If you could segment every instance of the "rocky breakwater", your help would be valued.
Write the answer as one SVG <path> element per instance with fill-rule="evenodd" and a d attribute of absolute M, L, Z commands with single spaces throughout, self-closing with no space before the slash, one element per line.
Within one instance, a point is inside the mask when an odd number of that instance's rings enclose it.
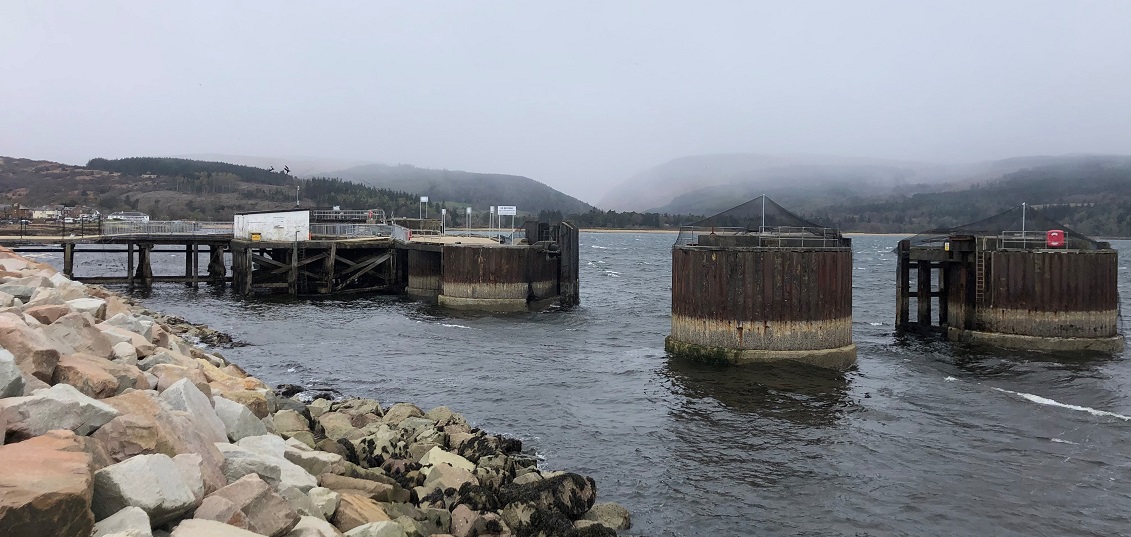
<path fill-rule="evenodd" d="M 114 294 L 67 279 L 53 269 L 0 248 L 0 534 L 6 537 L 77 536 L 267 536 L 276 537 L 478 535 L 614 535 L 630 526 L 628 512 L 614 503 L 597 504 L 594 480 L 576 474 L 540 471 L 516 440 L 484 433 L 444 406 L 426 412 L 403 402 L 384 409 L 377 401 L 361 399 L 316 399 L 307 404 L 274 390 L 215 353 L 197 347 L 177 333 L 185 333 Z"/>

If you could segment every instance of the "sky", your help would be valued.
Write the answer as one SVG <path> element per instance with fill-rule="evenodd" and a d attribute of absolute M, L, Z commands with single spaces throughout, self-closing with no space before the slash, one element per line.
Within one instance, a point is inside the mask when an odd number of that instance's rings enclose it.
<path fill-rule="evenodd" d="M 189 2 L 4 0 L 0 5 L 0 155 L 82 164 L 94 157 L 160 156 L 207 153 L 297 158 L 312 157 L 525 175 L 591 203 L 632 175 L 680 156 L 717 153 L 820 154 L 944 162 L 966 162 L 1039 154 L 1131 152 L 1131 1 L 728 1 L 555 1 L 409 2 L 209 1 Z"/>

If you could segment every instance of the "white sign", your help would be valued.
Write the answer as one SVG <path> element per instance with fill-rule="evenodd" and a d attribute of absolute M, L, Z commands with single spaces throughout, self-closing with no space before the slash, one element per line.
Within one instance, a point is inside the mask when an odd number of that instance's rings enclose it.
<path fill-rule="evenodd" d="M 472 212 L 472 209 L 469 205 L 469 207 L 466 207 L 466 212 L 469 216 Z"/>
<path fill-rule="evenodd" d="M 420 198 L 420 202 L 422 203 L 426 203 L 430 201 L 429 200 L 428 196 L 421 196 Z"/>
<path fill-rule="evenodd" d="M 508 215 L 513 216 L 517 214 L 517 206 L 499 206 L 497 214 L 502 215 Z"/>

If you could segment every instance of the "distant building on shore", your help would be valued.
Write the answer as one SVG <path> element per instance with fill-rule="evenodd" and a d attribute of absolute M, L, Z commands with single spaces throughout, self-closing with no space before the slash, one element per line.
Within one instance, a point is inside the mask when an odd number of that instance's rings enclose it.
<path fill-rule="evenodd" d="M 113 220 L 131 222 L 138 222 L 142 223 L 149 222 L 150 218 L 149 215 L 141 212 L 133 211 L 127 211 L 123 212 L 118 212 L 112 213 L 105 218 L 108 220 Z"/>

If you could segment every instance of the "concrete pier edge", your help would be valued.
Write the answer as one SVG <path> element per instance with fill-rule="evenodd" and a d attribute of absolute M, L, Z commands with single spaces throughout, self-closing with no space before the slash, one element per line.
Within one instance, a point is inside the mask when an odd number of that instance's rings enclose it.
<path fill-rule="evenodd" d="M 1095 351 L 1115 354 L 1124 351 L 1125 341 L 1123 334 L 1109 337 L 1087 338 L 1063 337 L 1049 337 L 996 333 L 961 329 L 952 327 L 947 330 L 948 340 L 995 346 L 1003 348 L 1061 352 L 1066 351 Z"/>

